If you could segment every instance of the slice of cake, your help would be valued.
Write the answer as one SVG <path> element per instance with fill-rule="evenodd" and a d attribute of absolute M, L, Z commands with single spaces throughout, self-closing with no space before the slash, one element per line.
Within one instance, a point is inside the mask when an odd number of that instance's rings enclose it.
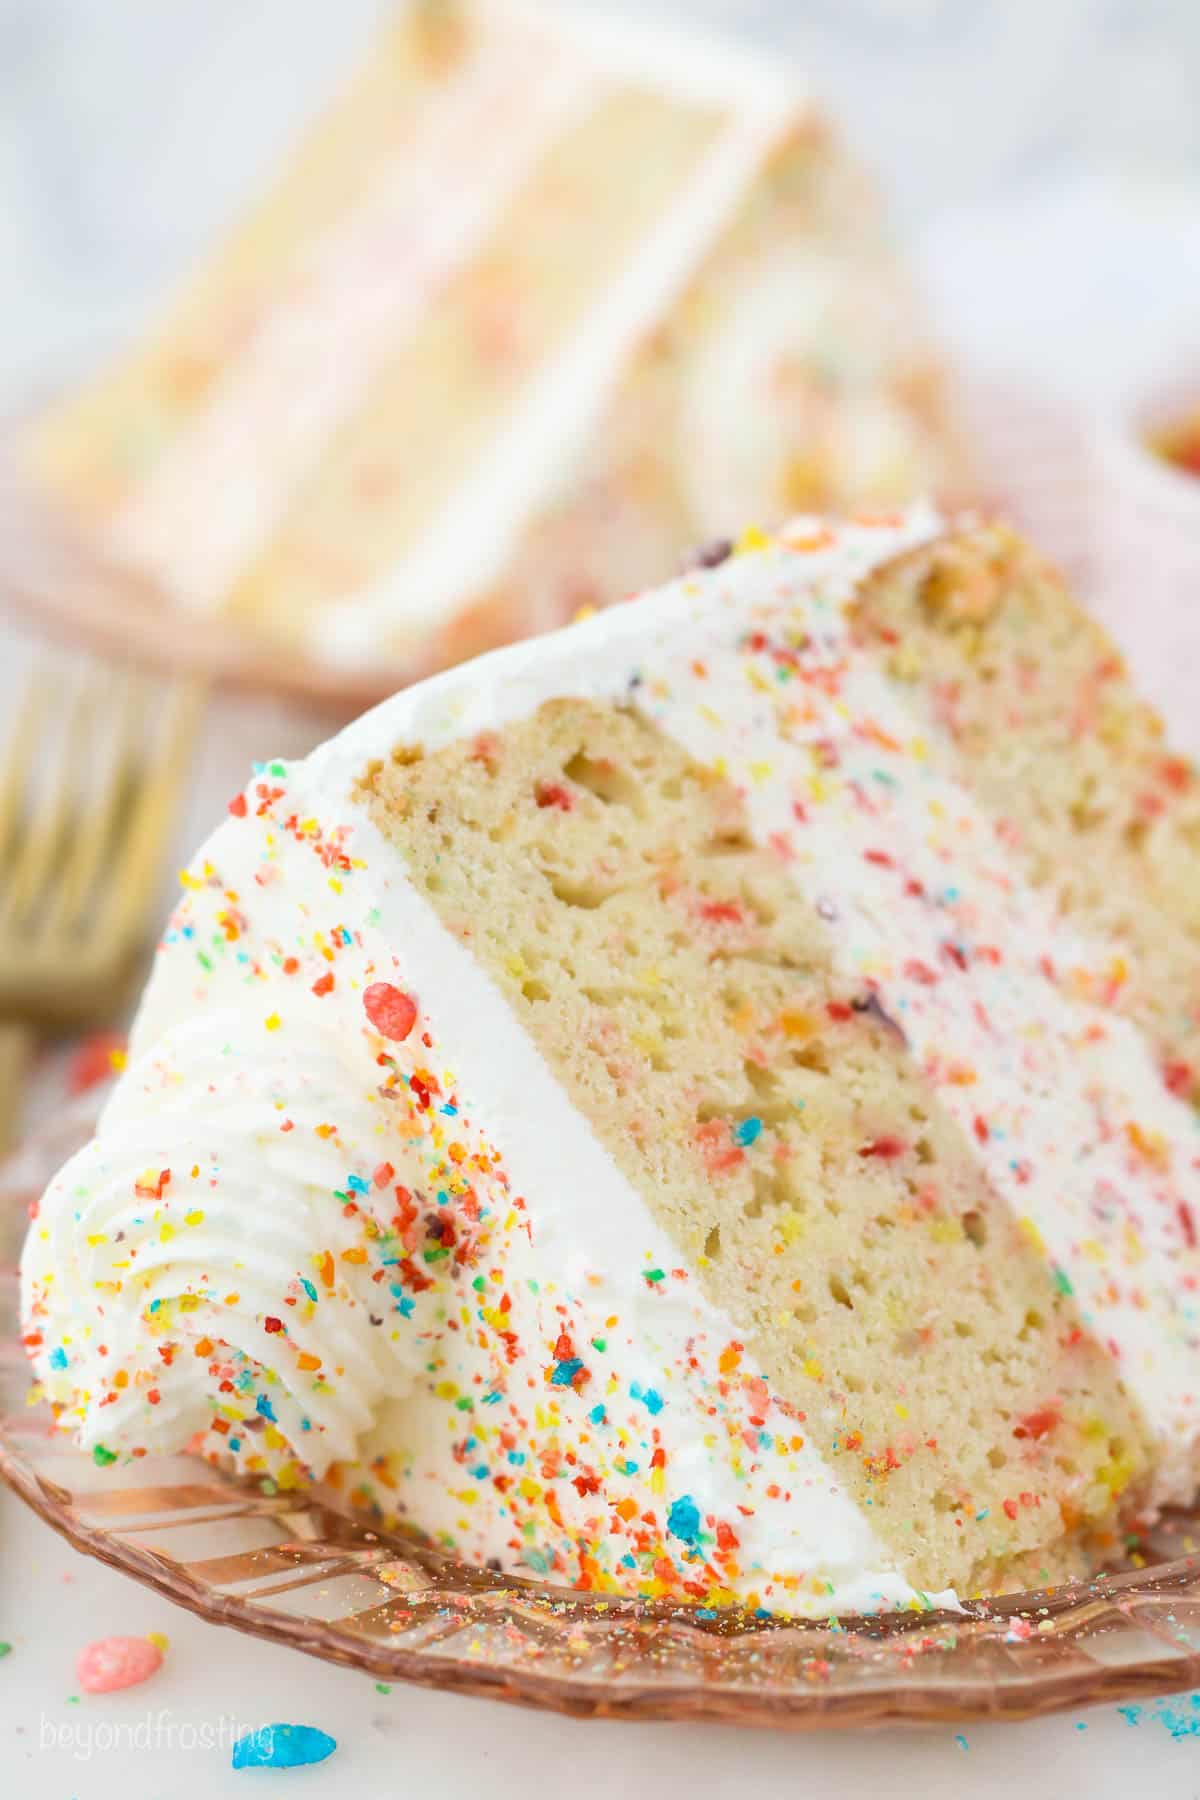
<path fill-rule="evenodd" d="M 755 517 L 773 522 L 800 508 L 895 502 L 960 478 L 937 368 L 883 232 L 875 199 L 786 71 L 729 46 L 706 47 L 638 21 L 518 0 L 429 0 L 405 8 L 369 63 L 149 339 L 39 423 L 27 456 L 39 491 L 106 559 L 146 575 L 175 605 L 216 615 L 289 653 L 360 668 L 422 672 L 675 575 L 687 548 Z"/>
<path fill-rule="evenodd" d="M 1139 1512 L 1192 1498 L 1200 1481 L 1200 1132 L 1200 786 L 1130 688 L 1112 647 L 1035 555 L 1000 527 L 947 531 L 923 511 L 834 528 L 804 521 L 633 603 L 416 687 L 370 714 L 303 763 L 263 765 L 190 869 L 135 1031 L 131 1061 L 93 1142 L 48 1190 L 25 1251 L 27 1343 L 61 1420 L 101 1461 L 187 1443 L 286 1485 L 315 1477 L 473 1560 L 581 1586 L 818 1614 L 1060 1581 L 1095 1565 Z"/>

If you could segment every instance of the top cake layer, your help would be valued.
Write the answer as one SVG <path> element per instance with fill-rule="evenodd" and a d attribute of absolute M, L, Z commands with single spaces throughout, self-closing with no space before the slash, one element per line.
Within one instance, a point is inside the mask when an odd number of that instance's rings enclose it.
<path fill-rule="evenodd" d="M 798 1612 L 903 1603 L 922 1590 L 1058 1577 L 1137 1506 L 1190 1496 L 1197 1482 L 1196 1119 L 1187 1101 L 1196 884 L 1192 772 L 1164 751 L 1107 645 L 1036 562 L 999 532 L 949 539 L 924 513 L 836 530 L 804 523 L 644 601 L 402 694 L 295 769 L 266 765 L 192 868 L 135 1033 L 134 1059 L 98 1135 L 48 1193 L 25 1257 L 30 1345 L 64 1420 L 107 1455 L 191 1438 L 287 1481 L 328 1470 L 470 1555 L 593 1585 L 706 1598 L 737 1595 Z M 1090 816 L 1109 843 L 1107 908 L 1084 880 Z M 1038 745 L 1037 791 L 1012 758 Z"/>
<path fill-rule="evenodd" d="M 775 519 L 800 506 L 892 500 L 945 483 L 955 460 L 932 366 L 863 185 L 814 121 L 797 82 L 765 62 L 648 28 L 510 0 L 412 5 L 222 252 L 199 273 L 156 335 L 41 424 L 32 447 L 35 473 L 107 553 L 149 574 L 178 605 L 229 615 L 290 649 L 374 667 L 384 653 L 417 669 L 570 617 L 583 600 L 606 601 L 675 571 L 684 548 L 752 516 Z"/>

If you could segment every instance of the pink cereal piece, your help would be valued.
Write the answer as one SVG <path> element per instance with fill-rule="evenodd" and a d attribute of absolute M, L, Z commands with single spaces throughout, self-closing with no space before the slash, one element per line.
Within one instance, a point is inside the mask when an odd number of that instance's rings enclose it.
<path fill-rule="evenodd" d="M 148 1638 L 128 1636 L 111 1636 L 91 1643 L 80 1652 L 76 1665 L 77 1678 L 84 1691 L 95 1694 L 111 1692 L 141 1683 L 153 1675 L 162 1664 L 162 1652 Z"/>

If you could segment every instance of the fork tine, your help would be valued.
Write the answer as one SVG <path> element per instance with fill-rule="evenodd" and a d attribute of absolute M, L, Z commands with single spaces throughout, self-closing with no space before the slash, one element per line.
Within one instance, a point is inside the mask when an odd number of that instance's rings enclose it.
<path fill-rule="evenodd" d="M 68 704 L 67 718 L 54 746 L 55 762 L 49 793 L 37 809 L 36 817 L 19 844 L 4 894 L 0 898 L 0 924 L 14 925 L 31 914 L 48 880 L 69 825 L 78 808 L 78 793 L 87 765 L 87 727 L 94 711 L 95 695 L 86 683 L 77 686 Z M 31 936 L 37 936 L 42 920 L 36 916 L 30 919 Z"/>
<path fill-rule="evenodd" d="M 115 856 L 108 904 L 96 935 L 116 954 L 133 947 L 145 919 L 147 894 L 152 890 L 163 845 L 175 815 L 178 792 L 204 709 L 206 694 L 201 683 L 184 683 L 170 691 L 160 729 L 161 743 L 146 766 L 146 775 L 133 802 L 129 825 Z"/>
<path fill-rule="evenodd" d="M 92 677 L 94 689 L 112 685 L 105 697 L 106 709 L 114 715 L 115 727 L 90 805 L 79 812 L 60 876 L 42 922 L 42 938 L 75 926 L 85 905 L 104 884 L 108 854 L 119 829 L 123 798 L 127 799 L 146 707 L 146 686 L 129 671 L 119 671 L 114 677 L 98 672 Z"/>
<path fill-rule="evenodd" d="M 33 673 L 27 680 L 17 716 L 9 734 L 6 759 L 0 777 L 0 855 L 5 852 L 16 829 L 27 795 L 29 774 L 34 748 L 38 741 L 37 727 L 48 703 L 50 688 L 44 672 Z"/>
<path fill-rule="evenodd" d="M 23 1024 L 0 1023 L 0 1159 L 5 1158 L 15 1146 L 32 1046 L 31 1034 Z M 0 1253 L 6 1261 L 16 1259 L 14 1247 L 0 1238 Z"/>

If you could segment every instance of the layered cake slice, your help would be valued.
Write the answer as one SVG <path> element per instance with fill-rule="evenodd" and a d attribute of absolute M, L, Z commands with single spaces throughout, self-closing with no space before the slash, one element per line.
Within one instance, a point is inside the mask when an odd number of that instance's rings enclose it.
<path fill-rule="evenodd" d="M 422 0 L 404 8 L 372 59 L 149 338 L 38 424 L 27 457 L 39 492 L 108 560 L 147 576 L 173 605 L 221 617 L 279 648 L 333 666 L 426 670 L 675 575 L 689 546 L 753 517 L 775 521 L 800 508 L 893 502 L 961 479 L 939 371 L 881 226 L 875 198 L 788 73 L 749 54 L 589 10 L 517 0 Z"/>
<path fill-rule="evenodd" d="M 593 1589 L 826 1614 L 1059 1582 L 1111 1556 L 1126 1525 L 1200 1486 L 1200 1139 L 1194 1107 L 1200 1054 L 1200 786 L 1131 689 L 1113 649 L 1035 554 L 998 526 L 948 530 L 923 510 L 835 527 L 802 521 L 771 542 L 754 535 L 660 593 L 410 689 L 295 766 L 263 765 L 191 868 L 136 1027 L 131 1061 L 97 1135 L 45 1195 L 25 1252 L 26 1341 L 61 1421 L 104 1461 L 186 1443 L 285 1485 L 318 1479 L 386 1521 L 410 1523 L 467 1559 Z"/>

